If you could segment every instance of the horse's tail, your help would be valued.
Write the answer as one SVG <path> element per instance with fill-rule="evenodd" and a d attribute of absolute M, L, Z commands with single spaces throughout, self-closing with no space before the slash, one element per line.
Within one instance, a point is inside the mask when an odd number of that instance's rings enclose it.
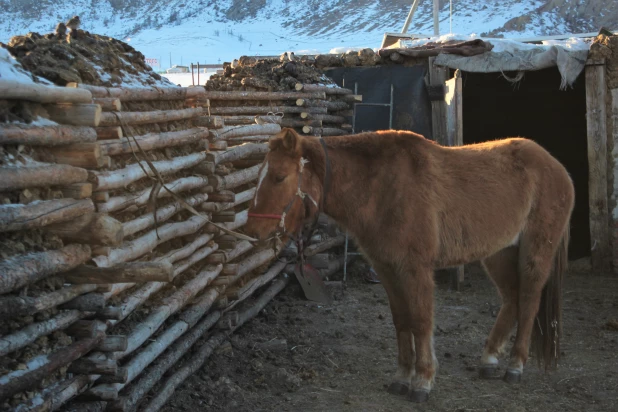
<path fill-rule="evenodd" d="M 532 336 L 532 346 L 534 347 L 539 367 L 543 361 L 545 369 L 555 368 L 560 357 L 560 338 L 562 334 L 562 292 L 563 276 L 567 269 L 568 263 L 568 248 L 570 233 L 569 225 L 567 224 L 554 257 L 551 274 L 542 292 L 540 304 Z"/>

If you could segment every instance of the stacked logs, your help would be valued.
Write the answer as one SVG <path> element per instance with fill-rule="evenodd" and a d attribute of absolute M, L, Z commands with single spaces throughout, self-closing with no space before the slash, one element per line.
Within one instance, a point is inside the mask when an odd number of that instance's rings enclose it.
<path fill-rule="evenodd" d="M 65 88 L 36 85 L 36 92 L 16 93 L 12 97 L 25 96 L 43 107 L 45 117 L 32 124 L 0 124 L 0 143 L 2 150 L 1 178 L 0 233 L 13 235 L 0 238 L 2 245 L 34 237 L 48 243 L 12 252 L 3 250 L 0 262 L 0 312 L 15 323 L 1 329 L 0 354 L 16 358 L 0 376 L 0 401 L 21 411 L 55 411 L 68 402 L 76 410 L 159 410 L 176 386 L 198 367 L 227 336 L 254 315 L 288 283 L 285 262 L 272 261 L 277 254 L 271 249 L 259 250 L 228 232 L 241 230 L 247 219 L 247 207 L 254 194 L 259 165 L 268 150 L 266 140 L 281 129 L 278 115 L 258 117 L 252 125 L 241 119 L 247 112 L 241 109 L 226 118 L 203 115 L 212 108 L 205 88 L 105 88 L 71 83 Z M 161 382 L 164 375 L 209 331 L 213 333 L 175 374 Z M 333 262 L 316 252 L 313 260 L 326 276 Z M 301 94 L 326 102 L 326 93 L 301 91 L 291 98 L 290 109 Z M 235 307 L 266 287 L 266 291 L 246 309 Z M 65 339 L 49 350 L 40 343 L 59 334 Z M 158 384 L 164 388 L 145 406 L 143 400 Z M 321 251 L 344 243 L 342 238 L 323 242 Z"/>

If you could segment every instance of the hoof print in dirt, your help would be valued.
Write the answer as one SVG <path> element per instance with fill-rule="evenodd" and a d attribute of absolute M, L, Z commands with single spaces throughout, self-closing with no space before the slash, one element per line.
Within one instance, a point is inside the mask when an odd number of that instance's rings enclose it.
<path fill-rule="evenodd" d="M 419 390 L 421 389 L 417 390 L 411 390 L 408 394 L 408 400 L 415 403 L 424 403 L 428 401 L 429 397 L 429 391 L 425 390 Z"/>

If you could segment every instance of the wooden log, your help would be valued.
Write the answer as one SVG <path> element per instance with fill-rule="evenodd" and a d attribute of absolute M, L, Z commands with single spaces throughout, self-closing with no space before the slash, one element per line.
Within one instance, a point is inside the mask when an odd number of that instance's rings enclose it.
<path fill-rule="evenodd" d="M 98 267 L 111 267 L 118 264 L 136 259 L 141 256 L 152 251 L 157 245 L 174 238 L 194 233 L 206 224 L 207 220 L 200 216 L 193 216 L 184 222 L 172 223 L 161 226 L 158 230 L 158 239 L 156 230 L 152 230 L 140 237 L 129 242 L 125 242 L 121 247 L 112 249 L 109 256 L 98 256 L 92 259 Z"/>
<path fill-rule="evenodd" d="M 268 144 L 262 144 L 249 143 L 240 145 L 221 153 L 208 153 L 206 159 L 216 165 L 231 162 L 251 156 L 256 155 L 264 155 L 268 153 L 269 149 Z"/>
<path fill-rule="evenodd" d="M 321 269 L 325 269 L 329 267 L 329 263 L 330 259 L 329 254 L 325 253 L 321 253 L 313 256 L 307 259 L 307 262 L 311 265 L 316 269 L 320 270 Z"/>
<path fill-rule="evenodd" d="M 213 151 L 226 151 L 228 146 L 226 141 L 216 141 L 214 142 L 209 142 L 208 145 L 208 150 Z"/>
<path fill-rule="evenodd" d="M 83 294 L 94 291 L 97 285 L 78 285 L 65 288 L 36 297 L 0 296 L 0 316 L 7 318 L 12 318 L 18 316 L 28 316 L 44 310 L 52 308 L 69 301 Z"/>
<path fill-rule="evenodd" d="M 97 140 L 104 140 L 121 139 L 123 136 L 122 128 L 119 126 L 112 126 L 108 127 L 98 127 L 95 129 L 97 137 Z"/>
<path fill-rule="evenodd" d="M 228 305 L 227 310 L 232 308 L 253 294 L 256 290 L 269 282 L 273 279 L 286 268 L 288 262 L 277 262 L 272 266 L 263 274 L 255 278 L 243 286 L 239 288 L 233 293 L 227 294 L 228 298 L 236 300 L 230 305 Z"/>
<path fill-rule="evenodd" d="M 344 244 L 345 240 L 345 235 L 341 235 L 326 240 L 320 243 L 308 246 L 304 251 L 305 257 L 310 257 L 315 255 L 319 253 L 340 245 Z"/>
<path fill-rule="evenodd" d="M 309 120 L 287 119 L 283 119 L 281 123 L 282 128 L 283 127 L 291 127 L 289 128 L 300 127 L 308 126 L 315 127 L 322 127 L 322 121 L 320 120 Z"/>
<path fill-rule="evenodd" d="M 307 93 L 291 92 L 266 92 L 244 91 L 206 91 L 205 97 L 212 101 L 213 100 L 234 100 L 232 101 L 249 100 L 253 101 L 264 100 L 274 101 L 281 100 L 291 100 L 305 97 L 313 99 L 326 99 L 326 94 L 323 92 L 311 92 Z"/>
<path fill-rule="evenodd" d="M 106 112 L 115 111 L 121 111 L 122 109 L 121 101 L 116 98 L 106 98 L 100 97 L 102 98 L 93 98 L 93 103 L 101 106 L 102 110 Z"/>
<path fill-rule="evenodd" d="M 336 101 L 342 101 L 350 103 L 362 102 L 362 95 L 348 94 L 346 95 L 338 96 Z"/>
<path fill-rule="evenodd" d="M 336 128 L 315 128 L 311 131 L 306 133 L 313 133 L 313 135 L 320 136 L 334 136 L 347 135 L 348 133 L 347 131 L 342 129 Z"/>
<path fill-rule="evenodd" d="M 17 370 L 0 377 L 0 400 L 4 400 L 18 393 L 29 389 L 35 386 L 43 379 L 52 375 L 55 371 L 81 357 L 99 344 L 105 336 L 100 330 L 96 337 L 80 340 L 66 347 L 60 349 L 50 354 L 40 355 L 32 359 L 26 363 L 26 369 L 22 370 Z"/>
<path fill-rule="evenodd" d="M 223 177 L 217 176 L 212 176 L 211 180 L 212 180 L 211 184 L 215 190 L 230 190 L 239 186 L 250 182 L 257 179 L 258 175 L 261 165 L 256 165 L 252 167 L 235 172 Z"/>
<path fill-rule="evenodd" d="M 313 107 L 325 107 L 329 111 L 347 110 L 349 107 L 348 103 L 341 101 L 314 100 L 306 98 L 300 98 L 296 100 L 296 105 L 300 107 L 306 108 Z"/>
<path fill-rule="evenodd" d="M 83 84 L 71 83 L 66 84 L 68 88 L 75 88 L 88 90 L 94 98 L 115 98 L 124 101 L 168 100 L 203 99 L 205 94 L 205 89 L 202 87 L 154 87 L 150 88 L 146 87 L 132 87 L 110 88 Z"/>
<path fill-rule="evenodd" d="M 193 346 L 220 318 L 220 312 L 213 312 L 208 315 L 193 328 L 179 339 L 160 357 L 141 375 L 139 380 L 129 387 L 122 397 L 117 400 L 110 403 L 107 407 L 109 411 L 119 411 L 126 412 L 135 410 L 138 403 L 161 379 L 168 370 L 177 364 L 177 363 Z M 205 309 L 204 313 L 209 309 Z"/>
<path fill-rule="evenodd" d="M 214 175 L 215 171 L 215 167 L 214 163 L 206 161 L 200 163 L 194 167 L 194 171 L 199 174 L 204 174 L 210 176 L 210 175 Z"/>
<path fill-rule="evenodd" d="M 231 280 L 232 284 L 248 273 L 260 266 L 266 263 L 275 257 L 275 251 L 272 249 L 266 249 L 257 252 L 247 257 L 237 264 L 238 265 L 234 268 Z M 232 267 L 224 265 L 229 269 Z M 225 275 L 226 275 L 230 272 L 226 272 Z"/>
<path fill-rule="evenodd" d="M 282 117 L 273 115 L 238 115 L 234 116 L 225 116 L 222 118 L 225 124 L 229 126 L 240 125 L 262 124 L 266 124 L 271 123 L 281 124 Z"/>
<path fill-rule="evenodd" d="M 164 255 L 157 258 L 157 261 L 173 263 L 187 258 L 194 254 L 197 250 L 207 245 L 211 241 L 214 236 L 211 234 L 203 234 L 198 236 L 190 243 L 178 249 L 173 250 Z"/>
<path fill-rule="evenodd" d="M 135 138 L 142 149 L 146 151 L 194 143 L 203 139 L 207 139 L 209 135 L 208 129 L 202 128 L 195 128 L 186 130 L 162 133 L 156 133 L 139 136 Z M 134 152 L 139 152 L 133 138 L 124 138 L 120 139 L 99 141 L 102 153 L 111 156 L 123 154 L 128 154 Z"/>
<path fill-rule="evenodd" d="M 44 126 L 22 125 L 2 125 L 0 128 L 0 144 L 20 144 L 32 146 L 59 146 L 76 143 L 91 143 L 96 141 L 97 137 L 95 129 L 87 127 L 63 126 Z"/>
<path fill-rule="evenodd" d="M 221 211 L 213 213 L 212 216 L 211 221 L 217 223 L 230 222 L 234 222 L 235 218 L 235 213 L 232 209 L 231 211 Z"/>
<path fill-rule="evenodd" d="M 11 100 L 15 99 L 31 101 L 39 103 L 89 103 L 92 99 L 92 94 L 86 90 L 76 90 L 69 88 L 50 86 L 34 83 L 28 83 L 7 79 L 0 79 L 0 94 L 3 99 Z"/>
<path fill-rule="evenodd" d="M 123 230 L 125 237 L 154 226 L 155 223 L 154 212 L 150 212 L 140 216 L 133 220 L 123 223 Z M 180 201 L 176 201 L 165 206 L 157 209 L 157 222 L 160 224 L 166 221 L 184 208 Z M 200 205 L 208 199 L 208 195 L 204 193 L 200 193 L 183 200 L 193 207 Z M 178 189 L 171 189 L 176 193 Z"/>
<path fill-rule="evenodd" d="M 22 402 L 15 408 L 15 412 L 44 412 L 57 410 L 68 401 L 76 396 L 89 386 L 100 375 L 77 375 L 72 377 L 63 379 L 45 388 L 31 399 Z M 88 404 L 87 411 L 92 412 L 97 410 L 98 405 Z M 98 411 L 103 412 L 105 405 L 102 405 Z M 78 407 L 77 403 L 71 404 Z"/>
<path fill-rule="evenodd" d="M 243 115 L 247 114 L 260 115 L 266 115 L 269 113 L 282 113 L 286 114 L 293 113 L 300 113 L 305 112 L 327 114 L 327 107 L 313 107 L 307 108 L 291 106 L 272 106 L 239 106 L 233 107 L 229 106 L 211 107 L 209 112 L 214 115 Z"/>
<path fill-rule="evenodd" d="M 53 223 L 66 221 L 93 212 L 95 206 L 90 199 L 75 200 L 73 199 L 59 199 L 55 200 L 34 202 L 26 205 L 0 205 L 0 232 L 25 230 L 44 227 Z"/>
<path fill-rule="evenodd" d="M 323 92 L 327 95 L 348 95 L 354 93 L 352 90 L 340 87 L 335 84 L 328 85 L 312 84 L 307 84 L 297 83 L 295 86 L 295 90 L 299 91 L 314 92 Z"/>
<path fill-rule="evenodd" d="M 254 186 L 253 188 L 246 190 L 235 195 L 235 198 L 233 202 L 222 203 L 212 202 L 205 202 L 200 205 L 200 209 L 205 211 L 212 212 L 216 212 L 225 210 L 230 209 L 236 206 L 251 200 L 255 193 L 256 189 Z"/>
<path fill-rule="evenodd" d="M 198 348 L 193 356 L 189 359 L 172 375 L 164 382 L 155 395 L 146 406 L 144 410 L 153 411 L 158 411 L 165 403 L 173 393 L 175 389 L 189 376 L 199 369 L 218 346 L 228 338 L 228 333 L 220 332 L 211 336 L 207 342 Z M 253 306 L 240 312 L 238 322 L 234 329 L 235 330 L 254 317 L 286 286 L 289 281 L 289 277 L 284 277 L 275 282 L 254 302 Z"/>
<path fill-rule="evenodd" d="M 224 263 L 229 262 L 235 259 L 253 248 L 253 246 L 250 242 L 246 241 L 239 241 L 232 250 L 226 251 L 220 251 L 212 254 L 204 260 L 206 263 L 213 264 Z"/>
<path fill-rule="evenodd" d="M 201 127 L 215 129 L 223 128 L 225 125 L 225 120 L 220 116 L 215 116 L 203 115 L 195 119 L 196 125 Z"/>
<path fill-rule="evenodd" d="M 105 333 L 107 326 L 105 323 L 97 320 L 93 321 L 87 320 L 79 320 L 74 323 L 67 328 L 66 331 L 67 334 L 75 338 L 82 338 L 89 339 L 95 337 L 100 334 Z"/>
<path fill-rule="evenodd" d="M 122 263 L 108 268 L 104 268 L 82 265 L 62 275 L 65 281 L 74 284 L 102 284 L 125 283 L 137 283 L 151 281 L 170 282 L 173 278 L 173 268 L 170 262 L 131 262 L 127 263 Z"/>
<path fill-rule="evenodd" d="M 62 193 L 65 198 L 79 199 L 83 199 L 88 198 L 92 196 L 92 184 L 88 183 L 76 183 L 74 184 L 57 187 Z"/>
<path fill-rule="evenodd" d="M 142 168 L 137 164 L 133 164 L 121 169 L 105 172 L 90 172 L 89 176 L 89 180 L 94 183 L 94 190 L 101 191 L 116 189 L 124 187 L 129 184 L 142 178 L 146 177 Z M 172 160 L 151 162 L 161 175 L 173 173 L 193 166 L 206 159 L 206 153 L 202 152 L 198 152 L 185 156 L 177 157 Z M 154 175 L 146 163 L 142 162 L 149 176 Z"/>
<path fill-rule="evenodd" d="M 300 118 L 307 119 L 311 119 L 320 120 L 324 123 L 328 123 L 341 124 L 345 123 L 347 121 L 346 117 L 342 116 L 323 114 L 318 114 L 316 115 L 308 113 L 302 113 Z M 305 117 L 302 116 L 304 115 Z"/>
<path fill-rule="evenodd" d="M 44 106 L 51 120 L 58 123 L 79 126 L 84 126 L 97 127 L 101 123 L 102 117 L 102 110 L 100 105 L 94 104 L 49 104 Z"/>
<path fill-rule="evenodd" d="M 210 130 L 210 135 L 212 139 L 219 140 L 226 140 L 230 138 L 257 135 L 266 135 L 270 136 L 279 133 L 282 127 L 277 124 L 262 124 L 264 125 L 254 124 L 256 125 L 234 126 L 229 126 L 214 130 Z"/>
<path fill-rule="evenodd" d="M 96 207 L 98 212 L 112 212 L 125 209 L 131 206 L 142 206 L 148 203 L 152 191 L 152 187 L 148 187 L 138 192 L 119 196 L 111 197 L 107 202 L 101 203 L 97 203 Z M 196 176 L 181 178 L 165 184 L 173 193 L 178 194 L 182 192 L 206 187 L 209 182 L 208 177 Z M 158 193 L 157 199 L 170 197 L 172 195 L 166 190 L 162 189 Z M 201 194 L 196 200 L 200 199 L 205 194 Z"/>
<path fill-rule="evenodd" d="M 235 198 L 235 193 L 229 190 L 222 190 L 215 193 L 210 194 L 208 200 L 210 200 L 216 202 L 234 202 Z"/>
<path fill-rule="evenodd" d="M 94 318 L 97 319 L 112 320 L 119 321 L 123 319 L 125 315 L 123 310 L 121 307 L 109 306 L 104 307 L 104 308 L 97 310 L 95 314 L 94 313 Z"/>
<path fill-rule="evenodd" d="M 11 257 L 0 262 L 0 293 L 7 293 L 38 281 L 50 275 L 56 274 L 73 268 L 83 263 L 89 259 L 91 254 L 90 248 L 86 245 L 71 244 L 66 246 L 59 250 L 31 253 Z"/>
<path fill-rule="evenodd" d="M 106 335 L 99 345 L 94 349 L 102 352 L 111 352 L 122 351 L 126 350 L 128 343 L 126 335 Z"/>
<path fill-rule="evenodd" d="M 185 259 L 178 261 L 174 266 L 174 275 L 175 277 L 182 273 L 211 254 L 218 249 L 218 244 L 212 242 L 206 246 L 201 248 L 196 251 L 191 255 Z"/>
<path fill-rule="evenodd" d="M 8 166 L 0 167 L 0 191 L 19 190 L 27 188 L 66 185 L 76 183 L 82 183 L 87 181 L 88 177 L 88 172 L 84 169 L 66 165 L 60 165 L 39 163 L 35 166 L 26 166 L 20 167 Z"/>
<path fill-rule="evenodd" d="M 129 125 L 135 125 L 159 123 L 188 119 L 199 116 L 204 110 L 200 107 L 196 108 L 191 108 L 174 110 L 139 112 L 125 112 L 101 113 L 100 126 L 119 126 L 125 123 Z"/>
<path fill-rule="evenodd" d="M 121 244 L 124 238 L 123 225 L 117 220 L 106 214 L 98 213 L 88 213 L 65 222 L 49 225 L 44 228 L 45 231 L 56 235 L 63 239 L 74 242 L 107 246 L 116 246 Z"/>
<path fill-rule="evenodd" d="M 111 247 L 107 246 L 93 246 L 92 249 L 92 255 L 95 256 L 100 255 L 109 256 L 109 254 L 111 251 Z"/>
<path fill-rule="evenodd" d="M 85 358 L 81 358 L 72 362 L 68 369 L 68 373 L 81 374 L 88 374 L 111 375 L 117 374 L 118 366 L 116 361 L 112 359 L 96 359 L 96 360 Z"/>

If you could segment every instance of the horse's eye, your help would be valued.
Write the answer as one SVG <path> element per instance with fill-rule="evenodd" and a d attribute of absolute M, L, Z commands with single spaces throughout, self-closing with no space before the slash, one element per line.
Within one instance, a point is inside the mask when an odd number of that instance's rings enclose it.
<path fill-rule="evenodd" d="M 280 183 L 284 181 L 287 176 L 283 175 L 279 175 L 281 176 L 276 176 L 275 179 L 276 183 Z"/>

